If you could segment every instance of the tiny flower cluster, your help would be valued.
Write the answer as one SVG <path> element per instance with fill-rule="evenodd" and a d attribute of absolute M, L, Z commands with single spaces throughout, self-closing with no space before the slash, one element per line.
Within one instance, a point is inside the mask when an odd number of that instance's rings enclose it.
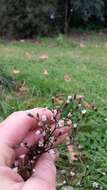
<path fill-rule="evenodd" d="M 70 120 L 66 119 L 64 120 L 59 118 L 61 117 L 57 116 L 59 115 L 59 110 L 52 110 L 54 116 L 55 124 L 53 129 L 52 129 L 47 117 L 44 114 L 41 118 L 39 115 L 40 114 L 33 115 L 30 113 L 28 113 L 28 116 L 34 118 L 38 123 L 40 129 L 36 131 L 35 130 L 35 135 L 39 137 L 40 135 L 40 137 L 37 144 L 36 142 L 34 145 L 30 146 L 26 143 L 21 143 L 20 146 L 27 149 L 27 153 L 20 156 L 15 162 L 14 167 L 17 167 L 18 173 L 22 176 L 25 181 L 30 177 L 35 170 L 34 167 L 36 162 L 40 156 L 44 153 L 49 151 L 54 148 L 56 142 L 60 135 L 62 135 L 62 133 L 56 133 L 56 130 L 60 128 L 65 126 L 69 126 L 72 124 Z"/>
<path fill-rule="evenodd" d="M 61 104 L 58 108 L 57 106 L 52 109 L 51 110 L 53 114 L 54 122 L 54 128 L 51 128 L 51 125 L 46 116 L 47 115 L 42 115 L 42 117 L 37 113 L 34 115 L 30 114 L 32 113 L 27 113 L 28 116 L 36 120 L 38 124 L 39 129 L 35 131 L 35 136 L 38 136 L 39 138 L 38 142 L 34 144 L 31 146 L 30 147 L 28 143 L 22 143 L 20 144 L 21 148 L 27 149 L 27 153 L 22 155 L 16 160 L 14 164 L 14 168 L 17 168 L 18 172 L 22 177 L 25 181 L 31 176 L 34 171 L 35 173 L 35 165 L 39 157 L 44 153 L 49 151 L 53 149 L 57 143 L 56 143 L 58 139 L 62 134 L 60 133 L 56 135 L 55 135 L 59 128 L 64 127 L 70 127 L 74 130 L 76 130 L 77 127 L 78 129 L 78 124 L 83 117 L 85 117 L 85 116 L 87 112 L 86 108 L 84 108 L 83 103 L 83 96 L 79 95 L 72 95 L 74 96 L 69 96 L 68 95 L 67 100 L 64 101 L 60 100 L 60 104 L 62 101 L 62 106 Z M 75 176 L 75 173 L 71 171 L 70 175 L 73 177 Z M 77 118 L 76 114 L 77 110 L 79 112 L 79 116 Z M 57 97 L 57 101 L 58 103 L 58 99 Z M 55 97 L 54 100 L 56 100 Z M 96 185 L 94 184 L 93 184 L 94 186 Z M 73 143 L 73 138 L 72 141 Z"/>

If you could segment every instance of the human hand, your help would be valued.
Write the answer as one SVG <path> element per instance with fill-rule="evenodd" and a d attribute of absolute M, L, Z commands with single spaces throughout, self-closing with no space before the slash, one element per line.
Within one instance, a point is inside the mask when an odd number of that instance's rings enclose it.
<path fill-rule="evenodd" d="M 42 190 L 55 190 L 56 188 L 56 170 L 54 162 L 55 162 L 55 155 L 53 152 L 44 154 L 41 156 L 36 164 L 36 169 L 32 176 L 25 183 L 21 176 L 14 171 L 11 167 L 15 160 L 16 156 L 23 154 L 23 150 L 22 150 L 15 148 L 17 144 L 18 145 L 22 142 L 27 142 L 30 146 L 33 142 L 37 142 L 39 137 L 33 132 L 38 129 L 38 125 L 37 121 L 32 118 L 28 116 L 26 111 L 20 111 L 12 114 L 5 120 L 0 124 L 0 189 L 7 190 L 30 190 Z M 51 125 L 55 125 L 54 124 L 53 116 L 50 110 L 39 108 L 37 109 L 30 110 L 30 113 L 34 114 L 38 113 L 40 115 L 38 116 L 46 115 Z M 61 141 L 62 141 L 67 134 L 69 130 L 68 128 L 64 129 L 65 128 L 61 129 L 62 134 Z"/>

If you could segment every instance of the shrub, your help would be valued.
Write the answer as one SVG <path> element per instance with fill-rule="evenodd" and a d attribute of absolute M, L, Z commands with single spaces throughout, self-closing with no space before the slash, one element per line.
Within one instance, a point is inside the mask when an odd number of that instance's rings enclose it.
<path fill-rule="evenodd" d="M 98 22 L 104 22 L 104 20 L 106 16 L 106 4 L 107 4 L 105 0 L 46 0 L 48 1 L 42 0 L 28 0 L 30 1 L 24 0 L 0 0 L 0 34 L 8 37 L 13 36 L 23 38 L 36 37 L 36 35 L 48 35 L 53 34 L 57 32 L 63 32 L 67 33 L 69 30 L 71 26 L 77 26 L 81 24 L 82 26 L 87 23 L 89 23 L 90 20 L 96 24 L 97 26 Z"/>

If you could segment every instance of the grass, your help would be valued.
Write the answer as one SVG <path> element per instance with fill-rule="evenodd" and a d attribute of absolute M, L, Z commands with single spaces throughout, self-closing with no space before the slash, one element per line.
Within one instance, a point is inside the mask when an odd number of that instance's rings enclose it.
<path fill-rule="evenodd" d="M 83 152 L 85 155 L 85 159 L 83 162 L 79 161 L 74 163 L 65 162 L 66 150 L 62 145 L 61 150 L 62 159 L 59 162 L 59 166 L 60 171 L 65 171 L 73 170 L 77 172 L 77 177 L 72 179 L 68 174 L 64 175 L 60 173 L 60 177 L 59 181 L 65 180 L 76 189 L 90 190 L 93 189 L 92 185 L 94 181 L 97 181 L 103 189 L 107 190 L 107 143 L 106 137 L 107 131 L 107 122 L 104 122 L 104 117 L 107 118 L 107 41 L 106 35 L 92 34 L 90 35 L 84 35 L 80 36 L 74 35 L 67 38 L 61 35 L 54 38 L 47 38 L 39 39 L 36 41 L 11 41 L 13 42 L 0 41 L 0 60 L 2 83 L 0 78 L 0 96 L 0 118 L 1 120 L 14 111 L 22 109 L 27 109 L 39 106 L 51 106 L 51 96 L 63 93 L 65 96 L 76 93 L 84 95 L 87 101 L 97 106 L 99 113 L 93 113 L 88 125 L 88 130 L 81 130 L 77 136 L 77 142 L 83 145 Z M 82 177 L 83 186 L 78 188 L 74 187 Z M 89 165 L 89 175 L 86 174 L 86 166 Z M 104 171 L 106 175 L 100 178 L 98 177 Z M 5 82 L 3 82 L 3 76 L 5 76 Z"/>

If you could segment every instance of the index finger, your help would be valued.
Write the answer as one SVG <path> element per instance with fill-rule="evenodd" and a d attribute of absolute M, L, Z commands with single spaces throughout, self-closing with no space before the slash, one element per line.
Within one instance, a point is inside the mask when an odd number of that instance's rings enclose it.
<path fill-rule="evenodd" d="M 11 147 L 13 147 L 18 144 L 21 143 L 26 136 L 30 130 L 37 129 L 38 125 L 37 120 L 28 116 L 28 111 L 19 111 L 17 112 L 15 112 L 12 114 L 0 124 L 0 143 L 2 143 L 6 144 Z M 33 114 L 37 114 L 37 112 L 40 116 L 45 115 L 46 115 L 47 119 L 52 122 L 53 115 L 51 111 L 47 109 L 41 108 L 34 108 L 36 109 L 29 110 L 29 113 Z"/>

